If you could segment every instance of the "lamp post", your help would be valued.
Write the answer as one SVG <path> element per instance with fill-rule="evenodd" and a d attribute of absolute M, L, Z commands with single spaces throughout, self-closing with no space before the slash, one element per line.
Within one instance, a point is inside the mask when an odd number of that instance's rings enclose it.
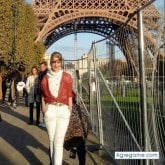
<path fill-rule="evenodd" d="M 12 50 L 12 61 L 11 59 L 12 63 L 12 65 L 15 69 L 15 65 L 16 51 L 16 37 L 17 23 L 17 19 L 16 21 L 18 14 L 18 10 L 15 4 L 13 4 L 11 8 L 12 8 L 13 18 L 13 35 Z"/>

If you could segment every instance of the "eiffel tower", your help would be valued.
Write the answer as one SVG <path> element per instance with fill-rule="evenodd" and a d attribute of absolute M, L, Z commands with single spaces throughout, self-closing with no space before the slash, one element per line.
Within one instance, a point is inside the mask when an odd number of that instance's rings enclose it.
<path fill-rule="evenodd" d="M 117 29 L 130 18 L 135 11 L 141 6 L 143 6 L 151 0 L 90 0 L 33 0 L 33 8 L 38 19 L 37 33 L 36 42 L 43 40 L 45 45 L 49 47 L 56 41 L 70 34 L 77 32 L 85 32 L 94 33 L 106 37 L 108 36 Z M 160 18 L 160 14 L 154 6 L 151 6 L 144 10 L 143 15 L 147 20 L 146 22 L 146 26 L 151 28 L 151 29 L 155 27 L 157 23 L 155 21 Z M 137 30 L 137 18 L 135 17 L 130 21 L 129 25 Z M 154 43 L 152 36 L 146 31 L 146 35 L 148 38 L 149 42 Z"/>
<path fill-rule="evenodd" d="M 81 33 L 85 32 L 97 34 L 107 38 L 109 36 L 118 29 L 126 22 L 131 18 L 132 18 L 127 25 L 128 29 L 131 27 L 137 32 L 137 15 L 133 16 L 133 15 L 139 8 L 148 4 L 151 0 L 33 0 L 33 3 L 32 3 L 34 11 L 37 17 L 37 31 L 36 42 L 43 41 L 46 47 L 49 48 L 53 43 L 62 38 L 68 35 L 77 33 Z M 157 44 L 153 34 L 152 33 L 158 26 L 158 22 L 161 17 L 159 12 L 153 5 L 149 5 L 149 7 L 144 8 L 143 12 L 144 22 L 144 32 L 145 38 L 147 45 L 151 48 L 151 52 L 155 51 L 157 47 Z M 133 75 L 138 75 L 138 64 L 136 56 L 137 45 L 130 44 L 137 41 L 130 41 L 134 39 L 127 37 L 129 35 L 129 31 L 128 34 L 124 34 L 125 42 L 120 42 L 122 36 L 116 36 L 112 38 L 114 44 L 121 48 L 133 73 Z M 154 66 L 148 66 L 151 68 Z"/>

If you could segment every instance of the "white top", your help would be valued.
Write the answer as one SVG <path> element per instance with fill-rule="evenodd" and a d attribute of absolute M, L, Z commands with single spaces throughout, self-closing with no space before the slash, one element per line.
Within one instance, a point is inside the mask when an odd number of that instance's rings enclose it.
<path fill-rule="evenodd" d="M 59 96 L 58 95 L 59 90 L 60 86 L 60 84 L 62 77 L 63 70 L 59 70 L 61 71 L 55 72 L 51 71 L 47 73 L 49 77 L 48 82 L 50 93 L 55 97 Z"/>
<path fill-rule="evenodd" d="M 35 89 L 37 85 L 37 80 L 38 80 L 37 76 L 38 78 L 37 74 L 36 76 L 34 75 L 32 75 L 28 77 L 26 83 L 26 88 L 28 95 L 28 103 L 34 103 L 34 101 L 38 101 L 39 103 L 39 99 L 37 96 L 36 98 L 34 97 Z"/>
<path fill-rule="evenodd" d="M 28 93 L 30 93 L 34 94 L 34 89 L 36 81 L 37 76 L 31 75 L 27 78 L 26 85 L 26 89 Z"/>

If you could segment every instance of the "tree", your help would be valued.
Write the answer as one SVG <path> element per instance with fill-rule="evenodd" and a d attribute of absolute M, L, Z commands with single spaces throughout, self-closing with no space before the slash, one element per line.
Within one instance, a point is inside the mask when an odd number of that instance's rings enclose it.
<path fill-rule="evenodd" d="M 0 0 L 0 59 L 3 59 L 5 63 L 9 63 L 7 62 L 9 61 L 11 57 L 10 58 L 12 50 L 11 44 L 12 36 L 12 21 L 11 16 L 12 18 L 12 13 L 10 8 L 11 4 L 11 0 L 6 1 L 4 0 Z"/>
<path fill-rule="evenodd" d="M 36 25 L 36 18 L 33 11 L 32 7 L 23 0 L 7 0 L 9 1 L 4 0 L 0 0 L 0 59 L 3 59 L 4 63 L 7 65 L 11 64 L 13 57 L 14 56 L 16 67 L 18 67 L 17 64 L 24 64 L 28 72 L 32 66 L 35 65 L 37 66 L 41 59 L 44 53 L 44 47 L 42 43 L 37 43 L 37 44 L 34 42 Z M 16 13 L 14 14 L 13 6 L 15 7 Z M 15 49 L 15 51 L 12 50 Z"/>

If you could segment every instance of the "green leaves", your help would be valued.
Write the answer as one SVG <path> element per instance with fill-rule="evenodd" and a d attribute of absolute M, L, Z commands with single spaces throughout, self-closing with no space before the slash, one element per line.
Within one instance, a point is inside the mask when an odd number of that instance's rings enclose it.
<path fill-rule="evenodd" d="M 15 57 L 15 62 L 16 64 L 20 63 L 24 63 L 27 73 L 33 65 L 38 65 L 39 61 L 40 62 L 44 52 L 44 48 L 43 44 L 34 42 L 36 25 L 36 18 L 33 11 L 32 7 L 26 3 L 25 2 L 24 0 L 16 0 L 18 1 L 12 0 L 0 0 L 0 61 L 4 61 L 6 65 L 9 65 L 12 61 L 14 55 Z M 14 6 L 16 11 L 14 11 L 12 6 Z"/>

